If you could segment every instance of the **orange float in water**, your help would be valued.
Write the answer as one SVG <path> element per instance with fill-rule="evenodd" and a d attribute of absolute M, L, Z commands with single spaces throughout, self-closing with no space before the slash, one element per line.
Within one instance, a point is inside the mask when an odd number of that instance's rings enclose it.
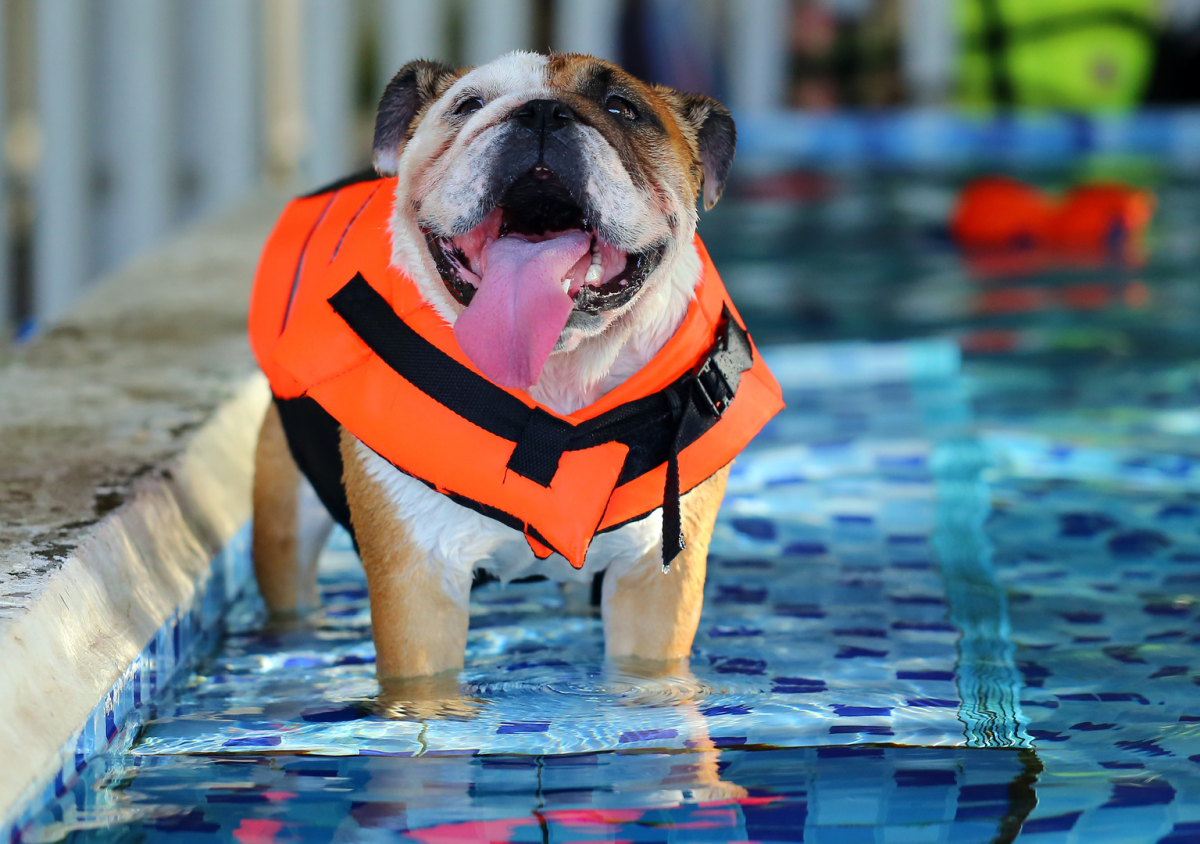
<path fill-rule="evenodd" d="M 965 248 L 997 250 L 1031 248 L 1044 243 L 1055 212 L 1053 202 L 1039 190 L 1010 177 L 992 176 L 975 180 L 963 189 L 952 216 L 951 231 L 956 241 Z"/>
<path fill-rule="evenodd" d="M 1155 198 L 1150 192 L 1119 184 L 1097 184 L 1074 188 L 1067 193 L 1054 217 L 1049 240 L 1055 248 L 1076 255 L 1108 254 L 1131 257 L 1139 251 L 1155 209 Z"/>
<path fill-rule="evenodd" d="M 949 227 L 954 238 L 971 256 L 972 262 L 981 269 L 992 268 L 998 271 L 1033 271 L 1063 264 L 1070 266 L 1101 264 L 1114 258 L 1131 264 L 1141 262 L 1145 235 L 1156 207 L 1153 193 L 1117 183 L 1092 184 L 1071 189 L 1059 200 L 1029 185 L 1009 177 L 991 176 L 976 180 L 964 187 L 952 215 Z"/>

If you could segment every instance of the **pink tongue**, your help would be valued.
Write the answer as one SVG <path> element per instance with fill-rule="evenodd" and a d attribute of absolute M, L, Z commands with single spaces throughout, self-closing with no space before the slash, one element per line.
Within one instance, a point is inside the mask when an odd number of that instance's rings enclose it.
<path fill-rule="evenodd" d="M 504 387 L 524 390 L 536 383 L 571 313 L 573 301 L 563 288 L 562 280 L 590 249 L 590 236 L 578 230 L 536 244 L 508 236 L 493 242 L 484 249 L 482 280 L 469 306 L 458 318 L 454 327 L 455 336 L 461 348 L 486 377 Z"/>

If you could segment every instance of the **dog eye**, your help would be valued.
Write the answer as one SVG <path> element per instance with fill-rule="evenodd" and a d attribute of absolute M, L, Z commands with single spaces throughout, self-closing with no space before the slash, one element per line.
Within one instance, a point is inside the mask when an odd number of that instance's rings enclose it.
<path fill-rule="evenodd" d="M 460 103 L 453 113 L 456 115 L 467 115 L 480 110 L 484 107 L 484 103 L 482 99 L 478 97 L 472 97 Z"/>
<path fill-rule="evenodd" d="M 637 119 L 638 113 L 635 107 L 627 100 L 619 96 L 613 95 L 606 100 L 605 108 L 608 112 L 631 122 Z"/>

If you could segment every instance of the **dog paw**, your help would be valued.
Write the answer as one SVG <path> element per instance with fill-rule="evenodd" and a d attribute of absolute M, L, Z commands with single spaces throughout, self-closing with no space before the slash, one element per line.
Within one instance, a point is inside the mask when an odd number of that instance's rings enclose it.
<path fill-rule="evenodd" d="M 718 782 L 713 784 L 693 789 L 689 792 L 692 800 L 703 803 L 714 802 L 734 802 L 742 800 L 749 796 L 749 792 L 744 788 L 734 783 L 724 782 Z"/>
<path fill-rule="evenodd" d="M 429 677 L 409 678 L 389 678 L 380 680 L 380 692 L 375 701 L 374 710 L 378 716 L 392 720 L 416 721 L 420 722 L 437 720 L 464 721 L 473 720 L 482 710 L 487 702 L 461 692 L 456 673 Z"/>
<path fill-rule="evenodd" d="M 683 706 L 699 703 L 716 692 L 713 687 L 697 678 L 691 671 L 687 660 L 656 661 L 633 657 L 628 657 L 614 662 L 615 671 L 609 679 L 614 689 L 620 690 L 619 701 L 622 705 L 636 708 L 674 706 Z"/>
<path fill-rule="evenodd" d="M 376 700 L 375 713 L 381 717 L 391 720 L 420 722 L 435 721 L 472 721 L 483 709 L 486 702 L 476 699 L 463 697 L 455 699 L 429 700 Z"/>

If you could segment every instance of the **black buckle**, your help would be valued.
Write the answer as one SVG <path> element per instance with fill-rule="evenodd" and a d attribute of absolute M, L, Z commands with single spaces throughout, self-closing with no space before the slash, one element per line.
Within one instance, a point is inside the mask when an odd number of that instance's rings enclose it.
<path fill-rule="evenodd" d="M 713 357 L 709 357 L 694 376 L 697 391 L 714 417 L 719 417 L 723 414 L 734 394 L 734 390 L 731 386 L 725 374 Z"/>
<path fill-rule="evenodd" d="M 715 342 L 704 361 L 692 376 L 702 400 L 700 404 L 707 407 L 714 418 L 719 418 L 727 409 L 738 389 L 742 373 L 751 368 L 753 361 L 752 347 L 744 330 L 733 319 L 727 308 L 723 315 L 723 321 L 716 334 Z"/>

